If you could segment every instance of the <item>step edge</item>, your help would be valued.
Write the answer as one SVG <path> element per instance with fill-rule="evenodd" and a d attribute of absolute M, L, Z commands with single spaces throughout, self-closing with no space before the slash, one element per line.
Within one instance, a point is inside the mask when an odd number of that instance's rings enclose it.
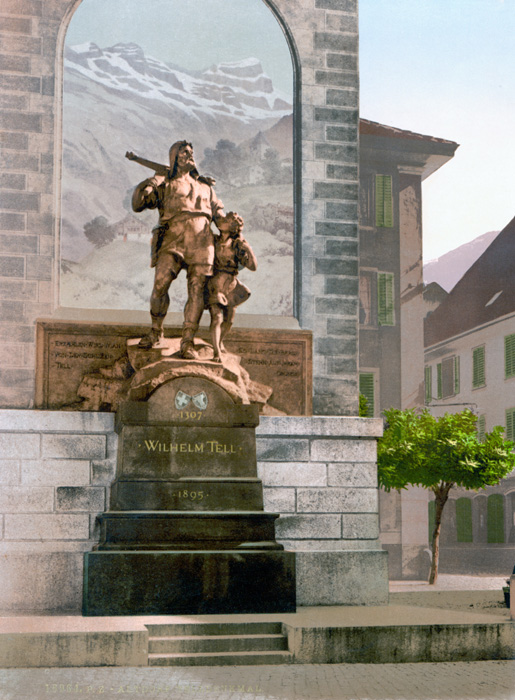
<path fill-rule="evenodd" d="M 268 640 L 287 639 L 286 635 L 280 633 L 274 634 L 268 634 L 244 634 L 240 635 L 236 634 L 204 635 L 170 635 L 154 637 L 149 636 L 148 641 L 175 641 L 206 640 L 213 641 L 243 639 L 249 640 L 264 639 Z"/>
<path fill-rule="evenodd" d="M 254 651 L 234 651 L 212 652 L 182 652 L 160 653 L 149 653 L 148 656 L 149 660 L 159 658 L 186 658 L 190 657 L 194 658 L 215 657 L 222 657 L 235 656 L 239 657 L 256 656 L 272 656 L 276 655 L 282 657 L 292 656 L 292 652 L 285 650 L 256 650 Z"/>

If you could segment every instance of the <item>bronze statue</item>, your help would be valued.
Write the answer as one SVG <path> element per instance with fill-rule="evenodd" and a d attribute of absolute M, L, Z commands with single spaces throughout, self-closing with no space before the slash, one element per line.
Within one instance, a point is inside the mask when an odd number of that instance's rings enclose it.
<path fill-rule="evenodd" d="M 213 359 L 217 362 L 221 362 L 221 351 L 225 349 L 222 342 L 232 327 L 236 307 L 248 299 L 251 291 L 237 279 L 239 264 L 253 271 L 257 270 L 257 261 L 251 247 L 241 234 L 241 229 L 234 213 L 230 211 L 226 218 L 237 221 L 238 227 L 224 229 L 215 242 L 215 253 L 214 276 L 208 280 L 206 293 L 207 297 L 206 304 L 209 309 L 211 317 L 210 329 L 214 354 Z"/>
<path fill-rule="evenodd" d="M 222 202 L 216 196 L 211 178 L 200 177 L 194 161 L 192 144 L 183 140 L 173 144 L 169 150 L 170 168 L 126 154 L 129 158 L 151 167 L 158 165 L 155 175 L 139 184 L 133 193 L 132 206 L 134 211 L 139 212 L 147 208 L 159 210 L 159 224 L 153 229 L 151 263 L 156 270 L 150 305 L 152 325 L 150 333 L 141 339 L 140 347 L 148 349 L 157 346 L 163 335 L 163 325 L 170 301 L 168 291 L 172 282 L 184 267 L 187 272 L 188 297 L 184 310 L 184 319 L 180 352 L 183 358 L 194 359 L 195 355 L 193 340 L 205 305 L 204 294 L 207 281 L 213 274 L 215 251 L 215 240 L 210 225 L 213 220 L 221 233 L 240 233 L 244 221 L 238 214 L 224 215 Z"/>

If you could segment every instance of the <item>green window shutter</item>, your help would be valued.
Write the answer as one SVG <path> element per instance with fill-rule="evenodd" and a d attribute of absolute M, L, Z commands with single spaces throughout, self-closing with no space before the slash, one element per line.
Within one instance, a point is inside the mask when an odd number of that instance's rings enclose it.
<path fill-rule="evenodd" d="M 442 369 L 442 363 L 438 363 L 437 366 L 437 399 L 441 399 L 443 394 Z"/>
<path fill-rule="evenodd" d="M 481 346 L 473 349 L 473 369 L 472 384 L 473 388 L 477 388 L 481 387 L 485 385 L 485 346 Z"/>
<path fill-rule="evenodd" d="M 459 394 L 460 390 L 460 357 L 455 355 L 454 360 L 454 393 L 455 395 Z"/>
<path fill-rule="evenodd" d="M 432 401 L 432 366 L 425 366 L 425 403 L 428 404 Z"/>
<path fill-rule="evenodd" d="M 515 334 L 512 334 L 505 337 L 505 378 L 507 379 L 515 376 Z"/>
<path fill-rule="evenodd" d="M 384 193 L 383 197 L 383 201 L 384 221 L 383 226 L 389 228 L 393 227 L 393 207 L 392 184 L 392 176 L 384 176 L 384 185 L 383 189 Z"/>
<path fill-rule="evenodd" d="M 485 440 L 486 426 L 486 416 L 483 414 L 478 417 L 477 424 L 478 439 L 482 442 Z"/>
<path fill-rule="evenodd" d="M 487 507 L 487 543 L 504 543 L 504 498 L 502 494 L 493 494 L 488 496 Z"/>
<path fill-rule="evenodd" d="M 428 501 L 428 540 L 430 544 L 432 541 L 433 533 L 435 525 L 435 517 L 436 505 L 435 500 Z"/>
<path fill-rule="evenodd" d="M 456 526 L 457 542 L 473 542 L 472 517 L 472 503 L 470 499 L 465 497 L 463 497 L 456 500 Z"/>
<path fill-rule="evenodd" d="M 515 408 L 511 408 L 506 410 L 506 427 L 505 436 L 507 440 L 515 441 Z"/>
<path fill-rule="evenodd" d="M 394 277 L 393 273 L 386 273 L 378 272 L 377 279 L 378 309 L 378 325 L 393 326 L 395 323 L 394 300 Z"/>
<path fill-rule="evenodd" d="M 393 227 L 393 207 L 392 184 L 392 176 L 380 175 L 376 175 L 375 193 L 376 205 L 376 227 Z"/>
<path fill-rule="evenodd" d="M 455 385 L 455 366 L 454 357 L 444 359 L 441 364 L 442 372 L 442 397 L 447 398 L 454 395 Z"/>
<path fill-rule="evenodd" d="M 364 395 L 367 400 L 367 417 L 373 417 L 375 412 L 374 389 L 374 373 L 359 373 L 359 393 Z"/>

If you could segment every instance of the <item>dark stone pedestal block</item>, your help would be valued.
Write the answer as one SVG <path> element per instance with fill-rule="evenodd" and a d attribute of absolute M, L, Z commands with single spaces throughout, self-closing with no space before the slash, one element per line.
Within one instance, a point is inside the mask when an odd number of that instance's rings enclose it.
<path fill-rule="evenodd" d="M 169 550 L 231 550 L 242 547 L 246 549 L 253 548 L 257 549 L 282 548 L 275 540 L 274 522 L 278 514 L 259 512 L 172 512 L 162 511 L 148 512 L 110 511 L 99 516 L 101 534 L 98 550 L 116 549 L 123 550 L 137 548 L 144 550 L 162 549 Z"/>
<path fill-rule="evenodd" d="M 169 511 L 186 510 L 228 511 L 235 510 L 263 511 L 263 491 L 261 479 L 253 478 L 184 478 L 173 480 L 116 480 L 111 487 L 110 502 L 110 510 L 115 511 L 132 510 L 165 510 Z"/>
<path fill-rule="evenodd" d="M 85 554 L 83 609 L 84 616 L 172 614 L 238 614 L 296 612 L 295 578 L 295 554 L 291 552 L 247 552 L 243 551 L 179 552 L 124 552 L 98 551 Z"/>

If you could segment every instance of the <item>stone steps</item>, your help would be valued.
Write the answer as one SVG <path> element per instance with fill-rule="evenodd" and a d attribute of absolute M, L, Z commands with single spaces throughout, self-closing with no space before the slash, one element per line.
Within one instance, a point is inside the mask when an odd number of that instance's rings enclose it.
<path fill-rule="evenodd" d="M 149 646 L 148 665 L 153 666 L 234 665 L 283 664 L 292 662 L 292 656 L 288 649 L 288 639 L 282 632 L 281 623 L 201 623 L 190 625 L 148 625 L 149 633 Z"/>
<path fill-rule="evenodd" d="M 206 622 L 158 624 L 149 623 L 145 625 L 149 633 L 150 637 L 171 636 L 207 636 L 238 635 L 242 636 L 254 634 L 261 635 L 274 634 L 282 634 L 282 622 L 244 622 Z"/>
<path fill-rule="evenodd" d="M 281 634 L 276 635 L 222 635 L 200 636 L 169 636 L 149 639 L 149 654 L 196 652 L 201 653 L 211 651 L 215 648 L 220 652 L 233 651 L 282 651 L 287 650 L 287 639 Z"/>

